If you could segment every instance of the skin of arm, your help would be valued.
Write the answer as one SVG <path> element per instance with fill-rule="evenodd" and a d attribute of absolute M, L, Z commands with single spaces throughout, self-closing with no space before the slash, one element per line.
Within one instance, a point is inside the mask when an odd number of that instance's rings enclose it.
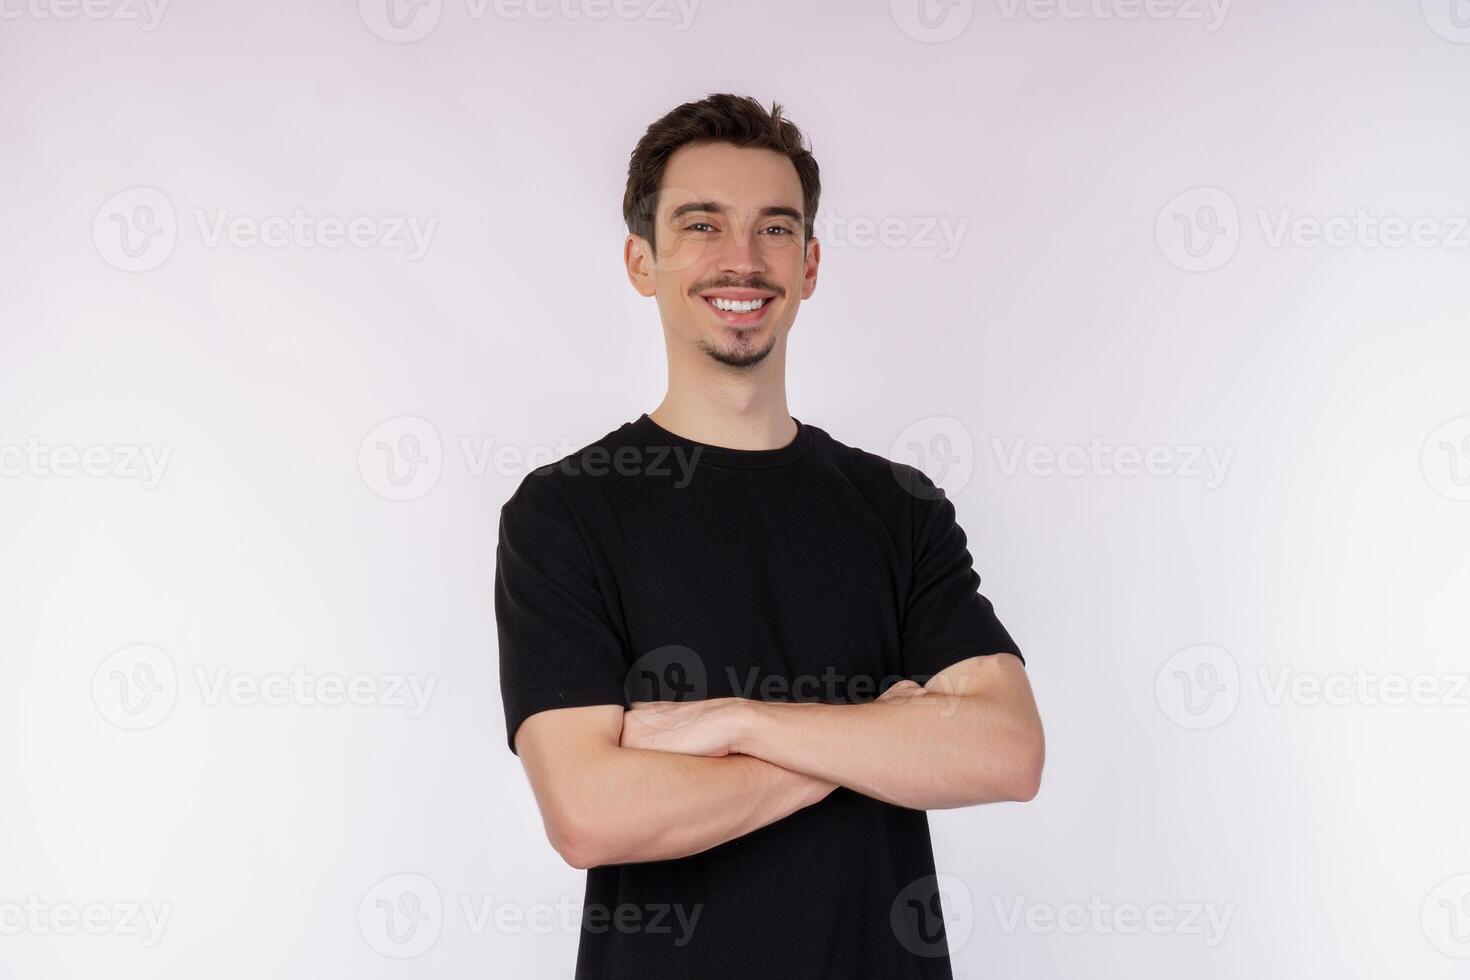
<path fill-rule="evenodd" d="M 527 772 L 551 844 L 568 863 L 576 868 L 677 858 L 696 853 L 751 832 L 825 798 L 838 784 L 784 768 L 750 755 L 702 755 L 674 754 L 620 745 L 626 718 L 634 713 L 615 704 L 542 711 L 526 719 L 516 733 L 516 750 Z M 893 702 L 924 691 L 916 684 L 905 682 L 886 691 L 882 698 Z"/>
<path fill-rule="evenodd" d="M 516 734 L 516 747 L 531 784 L 550 843 L 569 865 L 577 868 L 677 858 L 693 854 L 751 832 L 825 798 L 835 785 L 750 756 L 700 757 L 621 747 L 618 742 L 624 710 L 619 704 L 546 710 L 527 718 Z"/>
<path fill-rule="evenodd" d="M 659 702 L 636 706 L 625 723 L 624 743 L 665 752 L 718 756 L 732 753 L 752 756 L 897 805 L 917 809 L 941 809 L 1004 801 L 1028 802 L 1038 793 L 1044 761 L 1044 734 L 1024 666 L 1016 655 L 999 654 L 971 657 L 937 672 L 923 687 L 924 694 L 855 704 L 759 701 L 741 698 L 723 698 L 691 703 Z"/>

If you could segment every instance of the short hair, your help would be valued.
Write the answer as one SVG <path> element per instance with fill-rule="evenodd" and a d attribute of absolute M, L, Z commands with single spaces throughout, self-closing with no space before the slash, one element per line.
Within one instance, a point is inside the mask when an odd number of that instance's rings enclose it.
<path fill-rule="evenodd" d="M 728 143 L 736 146 L 769 149 L 786 155 L 795 167 L 803 192 L 804 243 L 812 239 L 820 192 L 819 167 L 801 130 L 782 115 L 782 105 L 773 102 L 769 112 L 754 98 L 718 92 L 696 102 L 683 103 L 650 125 L 635 147 L 630 158 L 623 207 L 624 218 L 630 233 L 641 237 L 655 247 L 655 218 L 659 191 L 667 162 L 676 150 L 688 144 Z"/>

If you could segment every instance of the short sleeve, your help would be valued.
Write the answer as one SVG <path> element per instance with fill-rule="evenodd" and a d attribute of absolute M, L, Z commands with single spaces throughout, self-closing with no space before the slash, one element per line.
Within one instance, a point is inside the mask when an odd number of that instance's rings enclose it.
<path fill-rule="evenodd" d="M 509 748 L 515 753 L 515 735 L 521 723 L 533 713 L 554 708 L 610 704 L 629 706 L 624 693 L 627 665 L 623 642 L 613 623 L 585 539 L 564 496 L 547 476 L 533 472 L 525 477 L 516 492 L 501 510 L 494 590 L 494 602 L 499 648 L 500 681 Z"/>
<path fill-rule="evenodd" d="M 902 659 L 904 676 L 922 683 L 946 667 L 972 656 L 1011 652 L 1026 663 L 1018 646 L 998 619 L 990 601 L 979 592 L 980 578 L 974 568 L 965 533 L 956 521 L 956 510 L 946 494 L 919 471 L 913 470 L 910 499 L 913 507 L 913 570 L 903 620 Z"/>

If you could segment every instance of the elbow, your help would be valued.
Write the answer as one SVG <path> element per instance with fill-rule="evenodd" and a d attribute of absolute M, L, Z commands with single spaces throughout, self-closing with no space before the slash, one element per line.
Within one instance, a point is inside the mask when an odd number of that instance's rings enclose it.
<path fill-rule="evenodd" d="M 608 863 L 595 857 L 593 853 L 589 850 L 578 847 L 564 847 L 557 848 L 559 854 L 570 867 L 579 870 L 587 870 Z"/>
<path fill-rule="evenodd" d="M 553 848 L 570 867 L 581 870 L 589 869 L 608 862 L 601 857 L 596 840 L 592 835 L 563 826 L 548 826 L 547 831 L 548 840 Z"/>
<path fill-rule="evenodd" d="M 1019 737 L 1012 756 L 1013 764 L 1008 783 L 1007 800 L 1014 802 L 1030 802 L 1039 794 L 1045 758 L 1044 738 L 1038 723 Z"/>
<path fill-rule="evenodd" d="M 603 837 L 580 821 L 571 818 L 565 813 L 545 822 L 548 843 L 572 867 L 582 871 L 611 863 Z"/>
<path fill-rule="evenodd" d="M 554 849 L 570 867 L 581 870 L 612 864 L 625 863 L 632 859 L 631 842 L 624 843 L 616 830 L 605 823 L 573 819 L 564 814 L 559 819 L 547 825 L 548 839 Z"/>
<path fill-rule="evenodd" d="M 1014 777 L 1008 796 L 1008 801 L 1022 803 L 1031 801 L 1038 795 L 1041 782 L 1042 768 L 1039 764 L 1027 767 Z"/>
<path fill-rule="evenodd" d="M 1038 795 L 1041 784 L 1045 753 L 1043 736 L 1039 721 L 1011 727 L 1007 738 L 994 747 L 990 762 L 978 776 L 980 783 L 975 792 L 975 802 L 987 803 L 1000 802 L 1030 802 Z"/>
<path fill-rule="evenodd" d="M 537 798 L 546 839 L 554 851 L 571 867 L 582 871 L 608 862 L 604 852 L 608 828 L 605 824 L 589 818 L 595 811 L 588 800 L 570 780 L 563 779 L 544 782 Z"/>
<path fill-rule="evenodd" d="M 1007 802 L 1028 803 L 1039 794 L 1043 765 L 1043 754 L 1038 745 L 1018 744 L 1009 752 L 999 756 L 991 763 L 978 769 L 957 802 L 945 803 L 941 806 L 963 806 Z"/>

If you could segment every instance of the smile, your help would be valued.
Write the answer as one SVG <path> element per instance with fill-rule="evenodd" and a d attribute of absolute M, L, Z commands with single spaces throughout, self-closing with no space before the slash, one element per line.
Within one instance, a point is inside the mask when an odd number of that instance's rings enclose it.
<path fill-rule="evenodd" d="M 743 302 L 723 299 L 718 297 L 711 297 L 706 300 L 717 309 L 729 312 L 749 312 L 760 309 L 765 303 L 766 299 L 757 299 Z"/>
<path fill-rule="evenodd" d="M 739 327 L 751 327 L 761 323 L 772 306 L 774 296 L 751 290 L 720 290 L 701 297 L 717 318 L 725 325 Z"/>

